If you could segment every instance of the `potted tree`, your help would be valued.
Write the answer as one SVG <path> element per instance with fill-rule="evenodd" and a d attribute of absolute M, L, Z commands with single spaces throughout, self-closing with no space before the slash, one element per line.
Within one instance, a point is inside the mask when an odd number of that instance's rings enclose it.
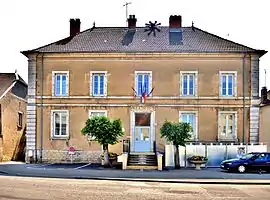
<path fill-rule="evenodd" d="M 189 157 L 187 160 L 191 163 L 195 165 L 195 169 L 198 170 L 202 169 L 201 168 L 201 165 L 206 163 L 208 160 L 209 159 L 203 156 L 198 156 L 194 155 L 194 156 Z"/>
<path fill-rule="evenodd" d="M 103 116 L 96 116 L 89 119 L 85 122 L 85 126 L 81 131 L 82 134 L 90 137 L 93 138 L 92 140 L 97 142 L 103 146 L 104 167 L 110 167 L 112 166 L 111 162 L 109 158 L 108 145 L 112 145 L 118 143 L 118 138 L 123 136 L 122 125 L 121 120 L 119 119 L 110 121 L 107 117 Z M 115 158 L 115 155 L 111 156 Z"/>
<path fill-rule="evenodd" d="M 175 165 L 175 169 L 179 169 L 180 168 L 179 155 L 179 146 L 185 146 L 186 140 L 187 140 L 191 137 L 190 133 L 192 130 L 192 128 L 190 124 L 189 123 L 181 122 L 173 123 L 175 122 L 170 122 L 166 120 L 162 126 L 160 130 L 162 139 L 164 137 L 165 137 L 167 141 L 171 142 L 174 146 L 175 148 L 174 161 Z"/>

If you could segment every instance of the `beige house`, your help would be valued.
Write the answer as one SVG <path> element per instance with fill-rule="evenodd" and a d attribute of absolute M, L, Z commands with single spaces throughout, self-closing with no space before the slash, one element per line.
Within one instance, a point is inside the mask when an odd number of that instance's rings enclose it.
<path fill-rule="evenodd" d="M 25 143 L 23 139 L 25 131 L 26 125 L 26 110 L 27 100 L 26 102 L 27 94 L 27 85 L 21 77 L 16 73 L 0 73 L 0 162 L 3 161 L 17 160 L 19 159 L 23 160 L 24 158 L 23 154 L 24 154 Z"/>
<path fill-rule="evenodd" d="M 110 146 L 110 150 L 117 153 L 121 153 L 126 150 L 123 144 L 129 143 L 128 152 L 133 154 L 146 153 L 153 154 L 157 152 L 164 153 L 164 146 L 166 142 L 160 136 L 160 128 L 166 119 L 172 121 L 183 121 L 191 123 L 193 130 L 191 143 L 220 143 L 259 142 L 259 58 L 264 55 L 267 51 L 258 50 L 224 39 L 193 26 L 189 27 L 182 27 L 182 16 L 171 16 L 168 20 L 169 26 L 155 26 L 156 28 L 145 31 L 146 27 L 137 27 L 135 15 L 131 15 L 128 20 L 128 27 L 93 27 L 80 33 L 80 19 L 70 19 L 70 36 L 66 38 L 45 46 L 32 50 L 22 52 L 28 59 L 28 68 L 29 78 L 27 116 L 27 161 L 31 156 L 36 160 L 47 162 L 69 162 L 70 156 L 67 151 L 70 146 L 75 147 L 77 153 L 74 158 L 76 162 L 98 162 L 101 151 L 100 145 L 94 142 L 89 143 L 89 139 L 82 135 L 81 131 L 86 120 L 93 115 L 105 115 L 112 119 L 120 118 L 123 123 L 125 135 L 117 145 Z"/>
<path fill-rule="evenodd" d="M 260 142 L 261 142 L 265 143 L 268 147 L 269 150 L 270 148 L 270 95 L 269 97 L 270 92 L 269 90 L 268 92 L 266 87 L 263 87 L 261 91 L 261 99 L 260 116 L 261 120 L 260 121 Z"/>

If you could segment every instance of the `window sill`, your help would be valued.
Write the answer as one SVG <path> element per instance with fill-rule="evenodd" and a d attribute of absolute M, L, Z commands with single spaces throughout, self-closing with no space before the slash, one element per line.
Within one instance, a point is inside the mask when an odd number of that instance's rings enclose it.
<path fill-rule="evenodd" d="M 219 96 L 220 99 L 238 99 L 238 97 L 236 96 Z"/>
<path fill-rule="evenodd" d="M 59 137 L 61 136 L 55 137 L 56 136 L 52 137 L 51 136 L 50 140 L 69 140 L 70 139 L 69 136 L 65 136 Z"/>

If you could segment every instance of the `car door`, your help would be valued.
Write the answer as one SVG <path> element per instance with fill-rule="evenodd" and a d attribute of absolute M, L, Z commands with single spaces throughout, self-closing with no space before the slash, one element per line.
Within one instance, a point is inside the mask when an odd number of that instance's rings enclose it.
<path fill-rule="evenodd" d="M 254 161 L 252 164 L 251 169 L 256 170 L 266 170 L 267 168 L 267 164 L 268 154 L 266 153 L 261 153 Z"/>
<path fill-rule="evenodd" d="M 266 168 L 267 171 L 270 172 L 270 153 L 267 154 Z"/>

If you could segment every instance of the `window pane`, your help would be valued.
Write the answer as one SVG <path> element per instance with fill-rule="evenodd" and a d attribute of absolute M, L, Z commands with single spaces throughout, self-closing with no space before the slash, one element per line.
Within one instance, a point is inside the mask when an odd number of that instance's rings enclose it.
<path fill-rule="evenodd" d="M 188 118 L 187 115 L 188 114 L 181 114 L 181 122 L 186 122 L 187 124 L 188 120 L 187 118 Z"/>
<path fill-rule="evenodd" d="M 146 93 L 147 95 L 149 92 L 149 76 L 150 75 L 146 74 L 144 76 L 144 90 Z"/>
<path fill-rule="evenodd" d="M 96 75 L 94 75 L 94 80 L 93 87 L 94 95 L 98 95 L 98 87 L 99 79 L 98 81 L 99 77 Z"/>
<path fill-rule="evenodd" d="M 222 95 L 226 95 L 226 87 L 227 89 L 226 82 L 226 77 L 224 74 L 222 77 Z"/>
<path fill-rule="evenodd" d="M 60 85 L 61 79 L 60 75 L 56 75 L 55 78 L 55 95 L 58 95 L 56 96 L 60 95 Z"/>
<path fill-rule="evenodd" d="M 105 116 L 105 112 L 91 112 L 91 117 L 100 116 Z"/>
<path fill-rule="evenodd" d="M 100 75 L 100 89 L 99 93 L 100 95 L 104 95 L 104 75 Z"/>
<path fill-rule="evenodd" d="M 135 113 L 135 126 L 150 126 L 151 114 L 149 113 Z"/>
<path fill-rule="evenodd" d="M 228 116 L 228 135 L 232 135 L 234 132 L 233 128 L 234 124 L 234 115 L 230 114 Z"/>
<path fill-rule="evenodd" d="M 61 113 L 61 135 L 67 135 L 67 129 L 66 131 L 67 123 L 67 117 L 66 113 Z"/>
<path fill-rule="evenodd" d="M 193 93 L 194 89 L 194 75 L 190 75 L 189 78 L 189 95 L 194 95 L 194 91 Z"/>
<path fill-rule="evenodd" d="M 189 121 L 188 121 L 194 130 L 194 120 L 195 122 L 194 118 L 194 114 L 189 114 Z"/>
<path fill-rule="evenodd" d="M 228 95 L 233 95 L 233 76 L 231 75 L 229 76 L 228 77 Z"/>
<path fill-rule="evenodd" d="M 67 87 L 66 89 L 67 83 L 67 79 L 66 75 L 62 75 L 62 95 L 66 95 L 67 93 L 67 89 L 66 91 Z"/>
<path fill-rule="evenodd" d="M 143 83 L 143 78 L 142 74 L 139 74 L 138 77 L 137 83 L 138 91 L 138 95 L 141 95 L 142 93 L 143 84 L 142 86 Z"/>
<path fill-rule="evenodd" d="M 188 79 L 186 74 L 185 76 L 184 74 L 183 79 L 183 95 L 187 95 L 187 88 L 188 80 L 186 79 Z"/>
<path fill-rule="evenodd" d="M 60 135 L 60 115 L 57 113 L 54 114 L 54 121 L 55 119 L 54 123 L 56 124 L 54 124 L 55 130 L 54 131 L 54 135 Z"/>
<path fill-rule="evenodd" d="M 222 135 L 226 135 L 226 115 L 225 114 L 221 114 L 221 121 L 220 119 L 221 125 L 220 123 L 221 129 L 221 133 Z"/>

